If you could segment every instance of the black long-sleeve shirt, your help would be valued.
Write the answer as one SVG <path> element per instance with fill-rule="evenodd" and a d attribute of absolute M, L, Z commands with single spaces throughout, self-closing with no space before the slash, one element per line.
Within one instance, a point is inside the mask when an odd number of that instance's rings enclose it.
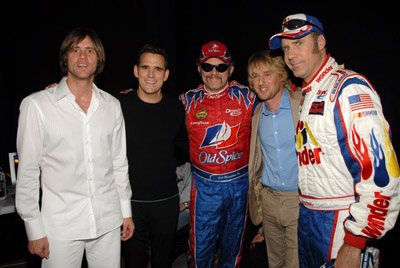
<path fill-rule="evenodd" d="M 188 151 L 188 139 L 185 124 L 185 117 L 183 105 L 176 99 L 165 94 L 159 103 L 153 104 L 144 102 L 140 99 L 135 90 L 131 92 L 119 95 L 126 126 L 127 152 L 129 167 L 129 175 L 133 194 L 131 199 L 136 200 L 151 201 L 158 200 L 170 197 L 178 193 L 175 170 L 177 162 L 175 156 L 175 149 L 178 147 L 185 151 Z"/>

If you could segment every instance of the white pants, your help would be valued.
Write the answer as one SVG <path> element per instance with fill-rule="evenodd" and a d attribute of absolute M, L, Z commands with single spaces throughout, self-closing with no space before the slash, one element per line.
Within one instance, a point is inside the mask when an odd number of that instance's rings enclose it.
<path fill-rule="evenodd" d="M 83 255 L 85 251 L 89 268 L 120 268 L 121 251 L 120 228 L 118 228 L 95 239 L 81 240 L 55 240 L 48 236 L 50 254 L 48 259 L 42 259 L 42 268 L 76 268 L 81 267 Z"/>

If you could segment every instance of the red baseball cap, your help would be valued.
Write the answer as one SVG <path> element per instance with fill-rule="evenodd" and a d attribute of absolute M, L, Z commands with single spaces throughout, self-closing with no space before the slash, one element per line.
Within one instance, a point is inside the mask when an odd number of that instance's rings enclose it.
<path fill-rule="evenodd" d="M 226 63 L 229 63 L 231 58 L 230 52 L 224 44 L 220 42 L 214 41 L 212 41 L 202 46 L 201 52 L 199 57 L 200 63 L 204 63 L 207 60 L 211 58 L 217 58 L 221 60 Z"/>

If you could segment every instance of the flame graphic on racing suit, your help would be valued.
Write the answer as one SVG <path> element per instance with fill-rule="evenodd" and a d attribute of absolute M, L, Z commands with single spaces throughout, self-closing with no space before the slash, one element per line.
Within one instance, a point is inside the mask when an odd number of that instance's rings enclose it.
<path fill-rule="evenodd" d="M 355 154 L 356 159 L 361 169 L 361 176 L 363 180 L 365 180 L 369 179 L 372 173 L 372 165 L 371 160 L 369 157 L 368 149 L 366 145 L 364 140 L 362 139 L 358 133 L 355 128 L 355 126 L 354 125 L 351 131 Z"/>
<path fill-rule="evenodd" d="M 225 121 L 221 124 L 216 125 L 207 128 L 206 133 L 200 148 L 202 148 L 212 146 L 216 146 L 216 148 L 220 149 L 229 147 L 237 143 L 238 141 L 238 134 L 240 126 L 240 124 L 237 125 L 232 127 L 225 123 Z"/>
<path fill-rule="evenodd" d="M 374 180 L 377 186 L 383 187 L 389 183 L 390 178 L 388 172 L 394 177 L 399 177 L 399 168 L 397 164 L 396 157 L 389 137 L 388 132 L 384 124 L 383 125 L 385 140 L 384 146 L 386 151 L 383 150 L 382 145 L 379 145 L 373 129 L 370 136 L 371 144 L 372 150 L 373 148 L 375 173 Z M 386 170 L 386 160 L 387 162 L 387 168 Z"/>
<path fill-rule="evenodd" d="M 242 88 L 236 85 L 235 85 L 231 87 L 228 93 L 228 94 L 232 100 L 234 96 L 235 97 L 240 105 L 241 101 L 241 95 L 242 97 L 247 109 L 252 102 L 250 100 L 249 96 L 251 97 L 254 93 L 248 88 L 246 87 Z"/>
<path fill-rule="evenodd" d="M 186 107 L 186 112 L 189 113 L 190 109 L 192 105 L 191 105 L 193 102 L 193 106 L 196 107 L 196 106 L 199 101 L 201 102 L 205 97 L 204 91 L 200 90 L 202 91 L 192 91 L 186 92 L 188 93 L 182 96 L 185 96 L 180 99 L 184 101 L 185 109 Z"/>
<path fill-rule="evenodd" d="M 399 177 L 400 173 L 400 171 L 395 152 L 387 129 L 385 124 L 383 123 L 384 134 L 385 140 L 385 153 L 386 157 L 388 160 L 388 168 L 387 168 L 390 175 L 394 177 Z"/>
<path fill-rule="evenodd" d="M 229 89 L 228 94 L 231 99 L 236 99 L 240 105 L 242 99 L 245 103 L 247 110 L 252 102 L 253 103 L 252 99 L 254 94 L 249 88 L 245 87 L 241 87 L 236 82 L 232 81 Z M 185 94 L 182 94 L 180 98 L 184 105 L 187 113 L 189 113 L 193 103 L 193 107 L 196 107 L 198 103 L 203 101 L 205 97 L 205 91 L 201 89 L 204 87 L 202 86 L 197 89 L 189 91 Z"/>

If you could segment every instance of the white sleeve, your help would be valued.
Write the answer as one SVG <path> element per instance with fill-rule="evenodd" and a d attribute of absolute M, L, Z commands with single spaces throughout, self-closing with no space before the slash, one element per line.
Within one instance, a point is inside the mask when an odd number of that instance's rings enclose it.
<path fill-rule="evenodd" d="M 372 87 L 368 87 L 366 83 L 354 83 L 344 89 L 339 101 L 342 109 L 343 128 L 347 134 L 342 141 L 342 154 L 354 178 L 355 202 L 350 208 L 351 217 L 345 222 L 345 228 L 356 236 L 362 236 L 370 238 L 381 238 L 388 230 L 392 229 L 398 216 L 400 205 L 400 178 L 399 168 L 395 152 L 390 138 L 390 127 L 384 116 L 379 96 Z"/>
<path fill-rule="evenodd" d="M 32 98 L 28 97 L 21 102 L 17 136 L 17 150 L 19 158 L 19 162 L 17 175 L 16 192 L 16 208 L 18 213 L 24 221 L 27 234 L 28 240 L 35 240 L 46 236 L 39 207 L 40 183 L 40 167 L 43 144 L 43 121 L 42 114 Z"/>
<path fill-rule="evenodd" d="M 126 137 L 125 124 L 120 104 L 118 101 L 116 116 L 117 114 L 115 129 L 114 127 L 113 141 L 112 152 L 113 158 L 114 178 L 117 191 L 119 195 L 123 218 L 132 217 L 131 204 L 131 200 L 132 192 L 129 179 L 128 170 L 128 164 L 126 150 Z"/>

